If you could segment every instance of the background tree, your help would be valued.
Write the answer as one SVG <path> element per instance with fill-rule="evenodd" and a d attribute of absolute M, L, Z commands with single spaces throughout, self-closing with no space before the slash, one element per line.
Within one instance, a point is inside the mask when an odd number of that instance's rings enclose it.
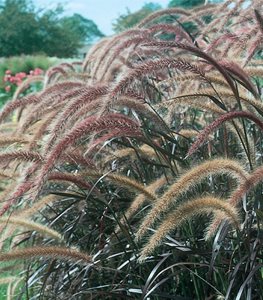
<path fill-rule="evenodd" d="M 38 21 L 37 21 L 33 6 L 28 2 L 24 0 L 6 0 L 4 4 L 0 8 L 0 50 L 1 56 L 10 56 L 22 53 L 31 54 L 35 52 L 39 46 L 40 42 L 40 37 L 38 33 Z"/>
<path fill-rule="evenodd" d="M 168 5 L 168 7 L 181 7 L 185 9 L 190 9 L 204 4 L 208 1 L 202 0 L 171 0 Z M 188 23 L 181 24 L 186 31 L 193 36 L 195 36 L 197 33 L 197 29 L 195 24 L 191 22 L 186 22 Z M 211 20 L 211 15 L 207 15 L 202 18 L 206 23 L 209 23 Z M 217 3 L 223 1 L 221 0 L 211 0 L 208 2 L 212 2 Z"/>
<path fill-rule="evenodd" d="M 23 54 L 45 53 L 50 56 L 66 57 L 70 57 L 75 55 L 80 47 L 87 42 L 90 42 L 96 38 L 104 36 L 99 30 L 96 24 L 91 20 L 85 18 L 78 14 L 67 17 L 61 17 L 63 10 L 60 5 L 54 10 L 37 10 L 34 6 L 31 1 L 25 0 L 6 0 L 0 3 L 0 56 L 11 56 Z"/>
<path fill-rule="evenodd" d="M 104 36 L 99 30 L 96 24 L 92 21 L 85 18 L 78 14 L 74 14 L 73 16 L 60 18 L 60 13 L 58 10 L 54 11 L 49 10 L 44 13 L 39 20 L 40 28 L 40 32 L 42 39 L 42 47 L 40 48 L 42 51 L 50 56 L 66 57 L 70 57 L 76 55 L 78 49 L 86 43 L 91 43 L 95 39 Z"/>
<path fill-rule="evenodd" d="M 133 13 L 132 14 L 128 8 L 126 14 L 120 15 L 113 24 L 113 30 L 117 33 L 123 31 L 132 27 L 142 20 L 144 18 L 153 12 L 162 8 L 161 5 L 160 5 L 156 3 L 151 2 L 144 4 L 142 8 L 139 10 Z"/>
<path fill-rule="evenodd" d="M 205 3 L 205 0 L 171 0 L 168 5 L 168 7 L 182 7 L 188 9 L 186 8 L 191 8 L 196 6 L 201 5 Z"/>

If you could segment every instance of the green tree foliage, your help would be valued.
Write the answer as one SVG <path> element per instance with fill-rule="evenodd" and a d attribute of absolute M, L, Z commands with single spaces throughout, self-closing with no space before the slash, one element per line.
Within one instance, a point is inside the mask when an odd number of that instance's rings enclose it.
<path fill-rule="evenodd" d="M 92 21 L 85 18 L 78 14 L 67 17 L 61 17 L 63 10 L 59 5 L 56 10 L 37 10 L 31 2 L 27 0 L 6 0 L 0 4 L 0 50 L 1 56 L 11 56 L 23 54 L 45 53 L 50 56 L 66 57 L 70 57 L 76 54 L 78 48 L 82 46 L 85 42 L 89 42 L 98 37 L 104 36 L 99 30 L 96 24 Z"/>
<path fill-rule="evenodd" d="M 21 51 L 25 53 L 30 54 L 36 51 L 41 41 L 38 32 L 38 22 L 35 16 L 34 10 L 31 4 L 28 3 L 24 0 L 14 1 L 16 0 L 6 0 L 4 4 L 0 8 L 0 50 L 1 56 L 9 56 L 21 53 Z"/>
<path fill-rule="evenodd" d="M 171 0 L 168 5 L 168 7 L 182 7 L 188 9 L 186 8 L 191 8 L 196 6 L 204 4 L 206 2 L 203 0 Z"/>
<path fill-rule="evenodd" d="M 168 7 L 180 7 L 185 9 L 189 9 L 205 4 L 205 0 L 171 0 L 168 5 Z M 187 23 L 182 24 L 183 28 L 190 34 L 193 36 L 195 36 L 197 32 L 197 30 L 196 25 L 191 22 L 187 22 Z M 203 21 L 207 23 L 209 23 L 211 20 L 211 15 L 208 15 L 203 17 Z M 216 1 L 220 1 L 222 0 L 218 0 Z M 212 1 L 215 2 L 215 1 L 216 0 Z"/>
<path fill-rule="evenodd" d="M 120 15 L 117 19 L 113 25 L 113 30 L 117 33 L 123 31 L 132 27 L 142 20 L 144 18 L 153 12 L 162 8 L 159 4 L 151 2 L 144 4 L 142 8 L 139 10 L 133 13 L 132 14 L 128 8 L 126 14 Z"/>

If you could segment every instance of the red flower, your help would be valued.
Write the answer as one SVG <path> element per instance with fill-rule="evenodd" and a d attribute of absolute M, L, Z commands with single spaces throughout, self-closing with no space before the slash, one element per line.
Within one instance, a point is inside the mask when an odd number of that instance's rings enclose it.
<path fill-rule="evenodd" d="M 11 76 L 10 75 L 9 80 L 11 83 L 15 83 L 16 81 L 16 77 L 15 76 Z"/>
<path fill-rule="evenodd" d="M 33 70 L 33 75 L 37 75 L 35 76 L 40 75 L 43 73 L 43 70 L 39 68 L 35 68 L 34 72 Z M 31 73 L 30 72 L 30 74 L 31 74 Z"/>
<path fill-rule="evenodd" d="M 27 77 L 27 74 L 24 72 L 20 72 L 16 74 L 15 77 L 19 79 L 19 80 L 23 79 Z"/>
<path fill-rule="evenodd" d="M 10 81 L 11 75 L 5 75 L 4 78 L 4 82 L 6 82 Z"/>
<path fill-rule="evenodd" d="M 9 85 L 5 87 L 5 91 L 8 92 L 10 92 L 11 88 L 11 86 Z"/>

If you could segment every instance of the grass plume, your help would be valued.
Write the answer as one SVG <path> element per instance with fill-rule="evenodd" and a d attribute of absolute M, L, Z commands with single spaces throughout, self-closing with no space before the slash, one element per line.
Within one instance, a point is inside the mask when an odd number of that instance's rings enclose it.
<path fill-rule="evenodd" d="M 63 259 L 67 261 L 73 261 L 80 262 L 88 264 L 92 264 L 92 257 L 75 249 L 71 248 L 60 247 L 54 246 L 50 246 L 46 247 L 42 246 L 36 246 L 29 248 L 12 250 L 12 251 L 5 253 L 0 253 L 0 261 L 6 261 L 26 259 L 30 259 L 39 257 L 43 257 L 55 259 Z"/>
<path fill-rule="evenodd" d="M 208 196 L 209 197 L 200 198 L 189 201 L 178 206 L 174 211 L 169 214 L 161 224 L 143 249 L 140 254 L 140 259 L 141 261 L 145 260 L 147 256 L 151 254 L 160 243 L 162 240 L 170 231 L 179 227 L 187 220 L 190 220 L 197 215 L 214 213 L 216 211 L 222 212 L 224 218 L 230 221 L 235 227 L 239 228 L 239 221 L 238 212 L 229 204 L 225 201 L 214 197 Z"/>
<path fill-rule="evenodd" d="M 149 199 L 154 200 L 156 199 L 155 193 L 153 193 L 151 189 L 146 188 L 141 184 L 135 180 L 126 176 L 118 174 L 109 173 L 105 174 L 101 172 L 93 171 L 88 171 L 90 172 L 85 172 L 80 174 L 80 176 L 97 177 L 99 177 L 107 179 L 118 185 L 128 189 L 132 191 L 140 192 Z"/>
<path fill-rule="evenodd" d="M 66 136 L 62 138 L 52 150 L 49 154 L 41 171 L 36 181 L 35 185 L 37 189 L 37 193 L 41 188 L 48 174 L 61 154 L 62 150 L 68 149 L 66 148 L 75 142 L 75 141 L 88 133 L 100 132 L 104 130 L 117 129 L 126 130 L 124 129 L 133 130 L 134 134 L 139 136 L 141 135 L 141 131 L 138 123 L 127 117 L 123 115 L 119 114 L 109 114 L 99 118 L 96 116 L 90 116 L 75 126 Z"/>
<path fill-rule="evenodd" d="M 6 225 L 10 224 L 18 226 L 21 226 L 27 229 L 36 231 L 41 233 L 42 235 L 51 237 L 56 240 L 62 241 L 63 239 L 61 235 L 56 231 L 48 227 L 32 221 L 19 217 L 1 217 L 0 219 L 0 223 L 5 223 Z"/>
<path fill-rule="evenodd" d="M 140 239 L 145 233 L 151 225 L 153 225 L 156 220 L 161 217 L 161 215 L 167 211 L 172 204 L 176 203 L 177 198 L 191 188 L 195 186 L 199 183 L 205 178 L 210 175 L 219 174 L 225 173 L 236 179 L 239 183 L 243 182 L 248 177 L 248 173 L 247 173 L 242 165 L 237 162 L 233 160 L 227 159 L 214 159 L 212 160 L 206 161 L 198 165 L 190 170 L 183 175 L 173 184 L 170 187 L 158 201 L 154 203 L 152 208 L 141 224 L 136 234 L 136 239 Z"/>
<path fill-rule="evenodd" d="M 235 111 L 227 113 L 226 113 L 219 117 L 213 122 L 201 131 L 196 140 L 189 150 L 186 157 L 190 156 L 191 155 L 204 143 L 207 136 L 225 122 L 233 120 L 235 118 L 246 118 L 252 120 L 262 131 L 263 129 L 263 122 L 257 117 L 253 114 L 249 112 L 241 111 Z"/>

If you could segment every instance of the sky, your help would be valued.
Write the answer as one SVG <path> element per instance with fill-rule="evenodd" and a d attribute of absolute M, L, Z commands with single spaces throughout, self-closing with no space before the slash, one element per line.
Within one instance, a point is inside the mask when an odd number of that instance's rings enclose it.
<path fill-rule="evenodd" d="M 152 2 L 160 4 L 164 9 L 168 4 L 170 0 L 145 0 L 98 0 L 56 0 L 32 0 L 36 7 L 39 7 L 47 9 L 51 9 L 55 7 L 58 3 L 62 4 L 65 10 L 66 15 L 71 15 L 75 13 L 79 13 L 84 17 L 92 20 L 96 23 L 98 27 L 104 34 L 109 35 L 113 34 L 112 28 L 112 24 L 115 19 L 120 15 L 126 13 L 126 7 L 132 12 L 140 9 L 146 2 Z"/>

